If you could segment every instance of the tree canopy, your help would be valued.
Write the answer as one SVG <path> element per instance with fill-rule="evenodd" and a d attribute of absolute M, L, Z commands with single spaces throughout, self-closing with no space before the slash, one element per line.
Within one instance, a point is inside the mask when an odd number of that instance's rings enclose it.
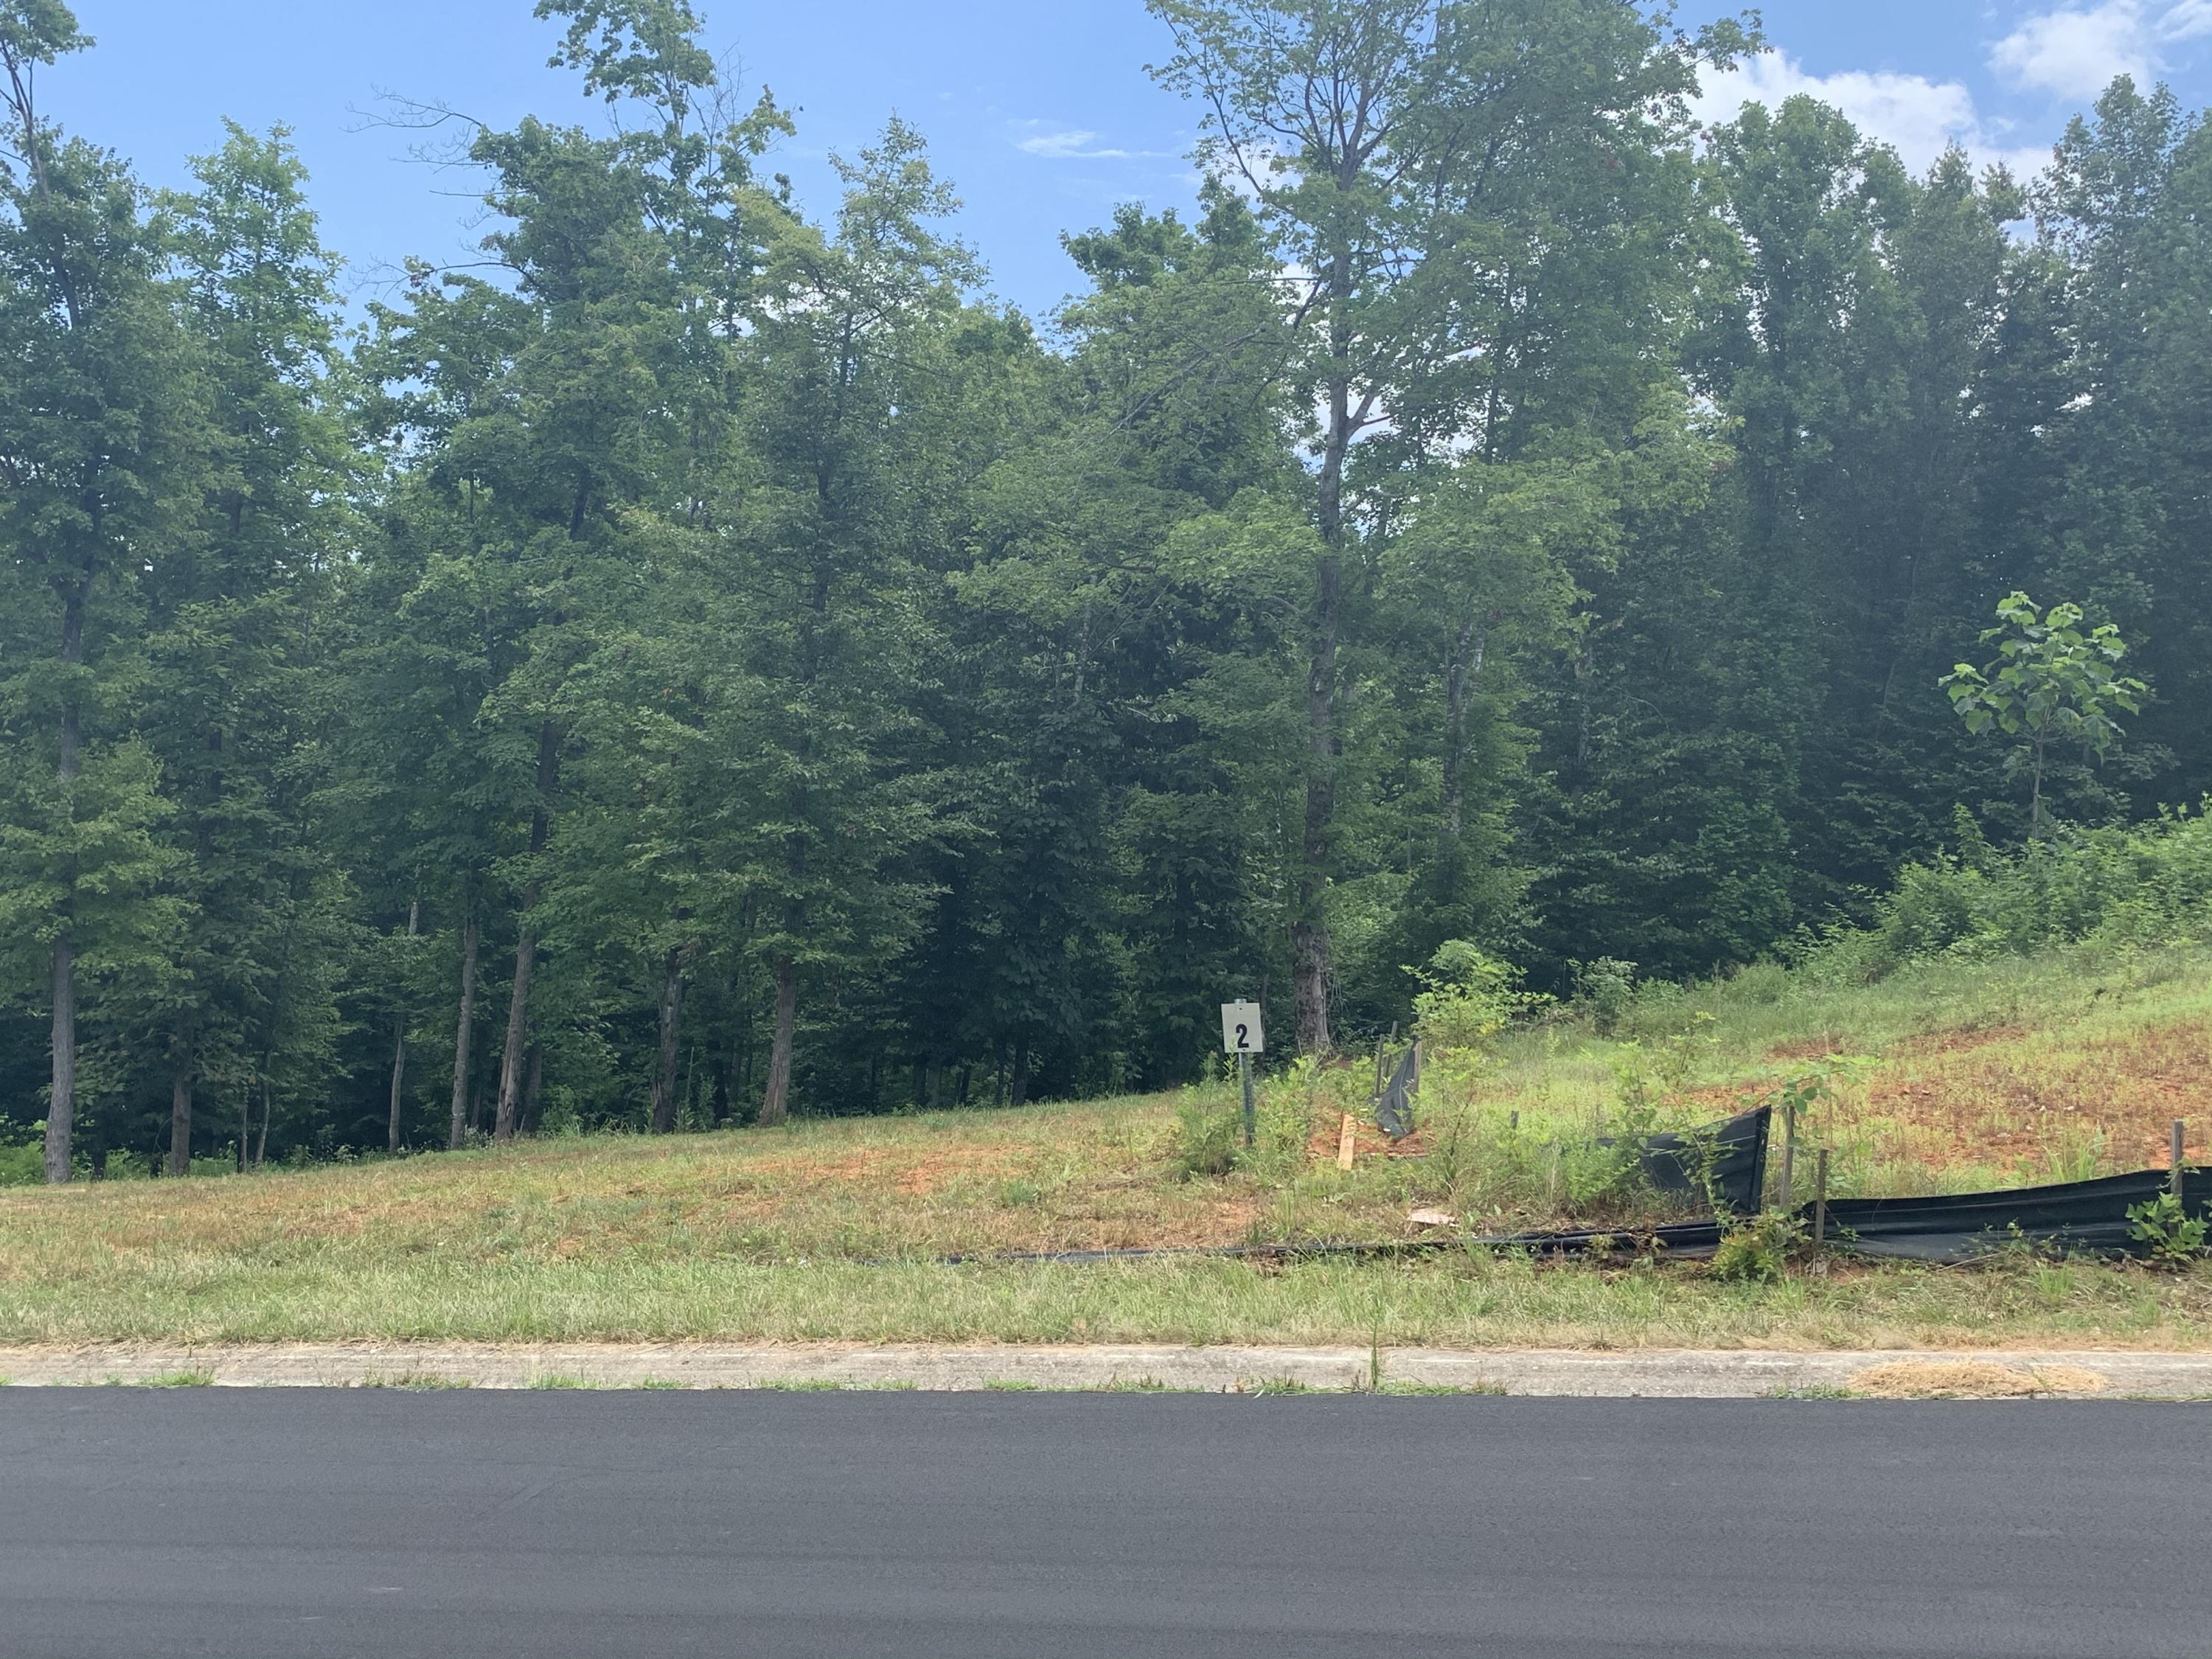
<path fill-rule="evenodd" d="M 1680 977 L 1726 971 L 1868 908 L 1894 872 L 1958 839 L 2023 844 L 2191 804 L 2211 789 L 2212 527 L 2212 126 L 2160 90 L 2116 81 L 2028 180 L 1948 154 L 1924 173 L 1808 97 L 1699 128 L 1697 83 L 1759 43 L 1741 24 L 1679 33 L 1665 8 L 1602 0 L 1156 0 L 1162 83 L 1194 102 L 1197 208 L 1130 205 L 1064 236 L 1072 296 L 1042 317 L 996 301 L 922 132 L 898 118 L 835 166 L 836 200 L 803 202 L 773 160 L 799 125 L 767 94 L 733 85 L 689 0 L 540 0 L 535 13 L 577 103 L 459 141 L 483 199 L 483 258 L 349 304 L 288 133 L 215 130 L 185 190 L 161 192 L 38 107 L 38 76 L 100 72 L 62 0 L 0 0 L 0 1139 L 44 1130 L 49 1179 L 133 1160 L 166 1170 L 622 1125 L 655 1131 L 1179 1084 L 1207 1064 L 1215 1004 L 1249 996 L 1307 1053 L 1372 1040 L 1464 962 L 1560 994 L 1589 969 Z"/>

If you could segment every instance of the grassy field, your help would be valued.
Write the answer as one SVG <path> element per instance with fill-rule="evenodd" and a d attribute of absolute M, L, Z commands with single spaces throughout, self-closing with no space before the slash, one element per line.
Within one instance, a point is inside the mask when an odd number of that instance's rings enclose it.
<path fill-rule="evenodd" d="M 1643 1213 L 1576 1161 L 1575 1143 L 1625 1121 L 1697 1122 L 1810 1078 L 1823 1085 L 1802 1123 L 1805 1144 L 1832 1146 L 1838 1194 L 1950 1190 L 2065 1178 L 2162 1164 L 2169 1121 L 2187 1118 L 2199 1162 L 2212 1135 L 2212 960 L 2186 951 L 2100 957 L 2079 951 L 2036 961 L 1929 964 L 1862 988 L 1760 968 L 1715 988 L 1639 997 L 1601 1035 L 1587 1018 L 1557 1018 L 1512 1034 L 1493 1056 L 1437 1061 L 1424 1087 L 1421 1133 L 1394 1155 L 1367 1131 L 1352 1171 L 1335 1166 L 1339 1113 L 1364 1097 L 1372 1060 L 1269 1079 L 1259 1148 L 1222 1173 L 1192 1173 L 1218 1155 L 1236 1102 L 1225 1081 L 1168 1097 L 793 1125 L 665 1139 L 595 1137 L 215 1179 L 133 1181 L 0 1192 L 0 1344 L 307 1339 L 1368 1341 L 1481 1346 L 2118 1346 L 2212 1348 L 2212 1273 L 2031 1261 L 1952 1270 L 1807 1260 L 1778 1284 L 1723 1284 L 1692 1264 L 1545 1265 L 1471 1249 L 1409 1262 L 1156 1261 L 1082 1267 L 939 1258 L 1052 1249 L 1416 1237 L 1410 1209 L 1443 1206 L 1463 1231 Z"/>

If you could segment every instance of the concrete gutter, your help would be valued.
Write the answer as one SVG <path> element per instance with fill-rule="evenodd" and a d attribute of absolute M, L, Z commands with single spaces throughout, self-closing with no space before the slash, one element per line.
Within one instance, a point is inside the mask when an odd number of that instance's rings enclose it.
<path fill-rule="evenodd" d="M 306 1345 L 139 1346 L 0 1349 L 0 1380 L 18 1386 L 123 1384 L 230 1386 L 775 1389 L 811 1388 L 1200 1391 L 1230 1393 L 1335 1391 L 1460 1392 L 1537 1396 L 1738 1398 L 1868 1392 L 1873 1368 L 1907 1366 L 1905 1393 L 1917 1376 L 1963 1393 L 2212 1400 L 2212 1354 L 2094 1351 L 1462 1351 L 1351 1347 L 1118 1346 L 922 1346 L 544 1345 L 334 1343 Z M 1896 1394 L 1899 1374 L 1890 1370 L 1883 1394 Z"/>

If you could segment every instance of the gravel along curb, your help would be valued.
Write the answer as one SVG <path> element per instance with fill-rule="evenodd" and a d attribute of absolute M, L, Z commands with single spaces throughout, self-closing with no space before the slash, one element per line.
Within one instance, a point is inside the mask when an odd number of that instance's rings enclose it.
<path fill-rule="evenodd" d="M 0 1349 L 0 1380 L 18 1386 L 94 1384 L 368 1387 L 1022 1389 L 1274 1393 L 1310 1392 L 1454 1393 L 1547 1396 L 1702 1398 L 1813 1397 L 2026 1397 L 2212 1399 L 2212 1355 L 2089 1351 L 1877 1351 L 1792 1352 L 1748 1350 L 1593 1352 L 1146 1346 L 1035 1346 L 608 1345 L 350 1344 Z"/>

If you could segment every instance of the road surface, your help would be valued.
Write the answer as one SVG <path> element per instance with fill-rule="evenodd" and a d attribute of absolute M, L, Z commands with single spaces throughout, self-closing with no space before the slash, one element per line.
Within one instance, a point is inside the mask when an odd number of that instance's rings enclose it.
<path fill-rule="evenodd" d="M 1273 1396 L 19 1389 L 0 1390 L 0 1650 L 13 1659 L 583 1659 L 735 1654 L 769 1659 L 2204 1659 L 2212 1654 L 2212 1588 L 2203 1522 L 2212 1492 L 2212 1407 L 2100 1403 L 1911 1404 Z"/>

